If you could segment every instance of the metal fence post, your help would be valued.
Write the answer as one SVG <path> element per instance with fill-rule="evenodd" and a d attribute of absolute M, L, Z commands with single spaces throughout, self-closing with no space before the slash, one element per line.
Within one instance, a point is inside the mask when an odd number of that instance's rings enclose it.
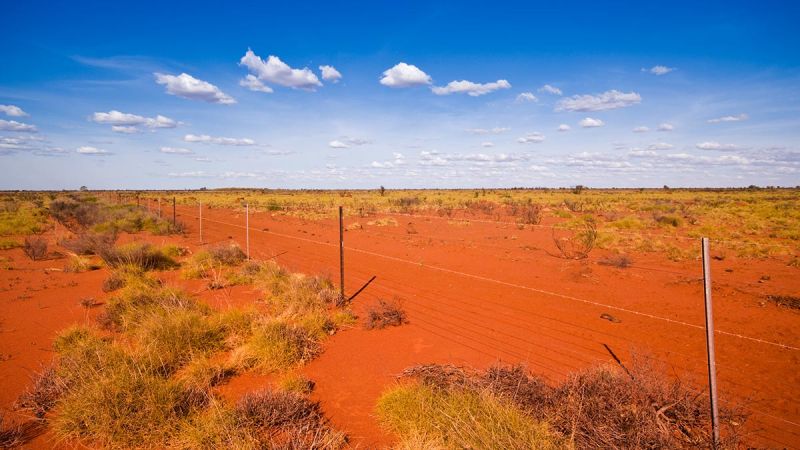
<path fill-rule="evenodd" d="M 173 211 L 173 226 L 176 226 L 176 197 L 173 197 L 173 203 L 172 201 Z"/>
<path fill-rule="evenodd" d="M 701 239 L 705 306 L 705 317 L 707 348 L 710 401 L 713 440 L 712 445 L 715 449 L 719 441 L 719 418 L 717 392 L 717 384 L 715 354 L 713 317 L 712 304 L 711 277 L 709 247 L 709 239 L 705 237 Z"/>
<path fill-rule="evenodd" d="M 346 299 L 345 294 L 345 279 L 344 258 L 344 254 L 343 231 L 344 230 L 343 223 L 343 207 L 339 205 L 339 235 L 340 247 L 339 245 L 340 253 L 340 297 L 342 302 Z"/>
<path fill-rule="evenodd" d="M 247 259 L 250 260 L 250 250 L 249 229 L 249 203 L 245 203 L 246 213 L 246 249 Z"/>
<path fill-rule="evenodd" d="M 202 201 L 199 201 L 199 227 L 200 243 L 202 246 L 203 242 L 203 238 L 202 217 Z"/>

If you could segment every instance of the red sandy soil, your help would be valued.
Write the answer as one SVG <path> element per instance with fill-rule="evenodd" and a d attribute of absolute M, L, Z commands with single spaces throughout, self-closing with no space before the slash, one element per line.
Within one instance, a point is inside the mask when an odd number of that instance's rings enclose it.
<path fill-rule="evenodd" d="M 380 298 L 399 297 L 411 321 L 402 327 L 368 331 L 359 326 L 342 331 L 325 342 L 325 352 L 302 370 L 317 384 L 313 394 L 337 428 L 347 431 L 355 448 L 379 448 L 391 445 L 393 438 L 379 427 L 373 412 L 377 398 L 406 366 L 434 362 L 484 367 L 498 362 L 526 364 L 531 371 L 557 382 L 570 372 L 601 363 L 614 363 L 603 344 L 607 344 L 625 364 L 638 353 L 674 375 L 703 387 L 707 382 L 702 277 L 699 259 L 673 263 L 660 254 L 631 254 L 633 267 L 622 269 L 596 264 L 608 252 L 596 250 L 584 261 L 558 259 L 549 228 L 518 229 L 516 225 L 488 222 L 451 223 L 443 219 L 393 215 L 399 226 L 368 226 L 367 222 L 387 215 L 368 218 L 346 218 L 346 226 L 358 221 L 365 229 L 346 231 L 346 292 L 353 293 L 374 274 L 378 278 L 353 301 L 358 314 Z M 800 271 L 779 258 L 764 260 L 740 259 L 715 249 L 712 273 L 720 400 L 745 406 L 752 414 L 746 427 L 751 445 L 800 448 L 800 313 L 765 302 L 765 294 L 800 295 Z M 7 409 L 29 383 L 29 376 L 51 358 L 51 342 L 56 332 L 69 324 L 90 320 L 103 306 L 86 311 L 77 303 L 81 297 L 106 298 L 99 288 L 106 270 L 75 275 L 44 269 L 63 266 L 63 261 L 30 262 L 18 249 L 0 253 L 13 258 L 11 270 L 0 270 L 0 408 Z M 253 259 L 274 258 L 292 271 L 338 275 L 338 225 L 336 220 L 311 221 L 259 212 L 250 216 L 250 246 Z M 204 211 L 203 235 L 205 244 L 232 240 L 245 247 L 244 217 L 240 212 L 218 209 Z M 164 273 L 161 277 L 184 286 L 216 306 L 251 304 L 259 294 L 245 287 L 207 292 L 201 282 L 178 281 L 175 273 Z M 171 242 L 197 250 L 199 241 L 196 211 L 179 207 L 179 218 L 189 226 L 185 237 L 146 237 L 154 243 Z M 219 388 L 223 395 L 232 399 L 274 381 L 270 376 L 244 375 Z M 47 433 L 31 444 L 44 449 L 53 446 Z M 617 324 L 599 317 L 605 312 L 622 321 Z"/>

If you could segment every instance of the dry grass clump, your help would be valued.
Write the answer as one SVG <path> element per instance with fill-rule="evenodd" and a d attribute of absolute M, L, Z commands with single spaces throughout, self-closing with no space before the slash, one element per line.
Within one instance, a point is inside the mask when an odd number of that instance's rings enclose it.
<path fill-rule="evenodd" d="M 783 306 L 792 309 L 800 310 L 800 297 L 796 296 L 786 295 L 767 295 L 766 299 L 778 306 Z"/>
<path fill-rule="evenodd" d="M 36 236 L 30 236 L 25 238 L 23 246 L 23 251 L 30 259 L 35 261 L 43 259 L 47 256 L 48 243 L 44 238 Z"/>
<path fill-rule="evenodd" d="M 85 231 L 69 239 L 62 239 L 59 243 L 61 246 L 79 255 L 95 255 L 113 246 L 117 239 L 117 234 L 115 231 L 102 233 L 98 233 L 89 231 Z"/>
<path fill-rule="evenodd" d="M 227 268 L 241 264 L 246 258 L 245 254 L 237 244 L 234 243 L 230 244 L 223 244 L 211 247 L 194 255 L 186 264 L 181 273 L 182 277 L 186 279 L 200 279 L 212 277 L 215 278 L 214 283 L 221 284 L 225 274 L 223 273 Z"/>
<path fill-rule="evenodd" d="M 661 370 L 636 360 L 628 373 L 615 367 L 601 366 L 573 374 L 559 385 L 550 386 L 540 378 L 530 375 L 521 367 L 497 367 L 481 372 L 451 366 L 431 365 L 413 367 L 404 371 L 403 376 L 415 378 L 423 386 L 435 391 L 484 393 L 489 392 L 498 398 L 511 402 L 533 420 L 547 423 L 562 440 L 577 448 L 707 448 L 711 445 L 710 419 L 707 395 L 676 380 L 667 379 Z M 720 418 L 724 428 L 722 438 L 717 448 L 738 448 L 741 437 L 738 430 L 746 417 L 739 411 L 723 407 Z"/>
<path fill-rule="evenodd" d="M 34 420 L 19 423 L 14 423 L 6 422 L 4 413 L 0 413 L 0 449 L 10 448 L 17 448 L 23 445 L 42 432 L 42 422 Z"/>
<path fill-rule="evenodd" d="M 278 385 L 283 391 L 290 392 L 294 392 L 300 394 L 310 394 L 313 390 L 315 386 L 315 382 L 301 374 L 295 373 L 289 373 L 280 379 Z"/>
<path fill-rule="evenodd" d="M 631 266 L 633 262 L 631 258 L 625 255 L 613 255 L 607 257 L 601 258 L 597 263 L 601 265 L 614 267 L 619 268 L 627 268 Z"/>
<path fill-rule="evenodd" d="M 597 239 L 597 233 L 596 226 L 593 220 L 585 220 L 578 231 L 571 232 L 567 235 L 558 236 L 555 227 L 552 230 L 552 236 L 554 243 L 562 257 L 566 259 L 585 259 L 594 247 Z"/>
<path fill-rule="evenodd" d="M 64 381 L 57 373 L 57 366 L 53 365 L 44 366 L 44 367 L 32 377 L 32 385 L 21 394 L 15 405 L 16 408 L 32 413 L 36 418 L 40 419 L 44 418 L 46 413 L 52 409 L 66 388 Z"/>
<path fill-rule="evenodd" d="M 243 346 L 236 349 L 233 356 L 239 366 L 249 369 L 255 369 L 266 373 L 284 370 L 309 361 L 318 355 L 322 350 L 319 339 L 304 327 L 274 319 L 254 324 L 250 337 Z"/>
<path fill-rule="evenodd" d="M 100 267 L 99 265 L 95 264 L 89 259 L 85 257 L 78 255 L 73 254 L 68 257 L 64 267 L 64 272 L 71 273 L 80 273 L 88 271 L 98 270 Z"/>
<path fill-rule="evenodd" d="M 365 325 L 365 329 L 382 329 L 391 326 L 399 326 L 408 322 L 406 313 L 402 307 L 400 301 L 396 299 L 389 301 L 382 299 L 378 299 L 377 303 L 373 305 L 368 309 Z"/>
<path fill-rule="evenodd" d="M 179 264 L 160 249 L 153 246 L 148 243 L 136 242 L 122 246 L 105 248 L 100 251 L 99 255 L 107 265 L 113 268 L 124 267 L 135 267 L 145 271 L 150 270 L 162 270 L 176 268 Z"/>
<path fill-rule="evenodd" d="M 475 448 L 488 449 L 552 449 L 560 447 L 560 438 L 550 431 L 547 425 L 532 418 L 524 413 L 512 403 L 494 394 L 490 390 L 439 389 L 420 383 L 398 385 L 382 395 L 378 402 L 377 413 L 381 423 L 400 437 L 399 448 L 428 448 L 455 449 Z"/>
<path fill-rule="evenodd" d="M 241 263 L 246 259 L 246 255 L 237 244 L 231 244 L 229 245 L 219 245 L 210 247 L 207 251 L 213 261 L 229 266 L 237 265 Z"/>

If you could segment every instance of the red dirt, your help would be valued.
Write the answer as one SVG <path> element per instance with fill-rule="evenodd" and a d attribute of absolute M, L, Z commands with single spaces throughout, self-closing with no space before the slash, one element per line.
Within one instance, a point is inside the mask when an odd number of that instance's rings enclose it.
<path fill-rule="evenodd" d="M 339 333 L 326 341 L 324 353 L 305 367 L 303 372 L 316 383 L 314 394 L 336 426 L 350 434 L 353 445 L 369 448 L 388 446 L 393 440 L 378 425 L 373 413 L 377 398 L 401 370 L 413 364 L 436 362 L 484 367 L 498 361 L 527 364 L 530 370 L 554 380 L 593 364 L 614 362 L 602 344 L 606 344 L 626 363 L 635 351 L 662 362 L 671 373 L 703 385 L 706 379 L 703 296 L 699 261 L 670 262 L 661 254 L 631 254 L 635 267 L 620 269 L 596 264 L 607 253 L 596 249 L 586 261 L 568 261 L 547 254 L 555 251 L 549 229 L 517 229 L 516 225 L 482 222 L 454 226 L 445 220 L 394 215 L 400 226 L 368 227 L 366 218 L 347 218 L 346 225 L 358 221 L 365 229 L 346 232 L 347 293 L 352 293 L 373 275 L 378 277 L 353 303 L 357 314 L 378 298 L 400 297 L 411 323 L 400 327 L 368 331 L 359 326 Z M 780 259 L 746 260 L 730 257 L 712 262 L 719 384 L 721 401 L 743 403 L 753 414 L 747 426 L 751 445 L 800 447 L 800 334 L 796 333 L 800 313 L 763 302 L 766 294 L 799 294 L 798 270 Z M 77 300 L 84 295 L 103 299 L 100 287 L 105 271 L 80 274 L 44 273 L 44 267 L 60 267 L 64 263 L 31 262 L 18 250 L 0 252 L 13 257 L 13 270 L 0 272 L 0 287 L 9 289 L 0 293 L 0 354 L 11 354 L 11 360 L 0 362 L 0 408 L 8 408 L 28 383 L 29 374 L 50 358 L 50 344 L 56 332 L 70 323 L 86 320 Z M 265 213 L 251 214 L 250 250 L 256 260 L 283 253 L 275 259 L 292 271 L 338 274 L 338 224 L 333 220 L 310 221 Z M 242 213 L 216 209 L 204 211 L 203 233 L 206 243 L 233 239 L 245 246 Z M 218 307 L 251 302 L 257 294 L 243 287 L 222 291 L 205 291 L 201 282 L 191 282 L 189 288 Z M 233 398 L 271 382 L 269 377 L 244 376 L 221 388 L 226 397 Z M 190 208 L 178 208 L 191 233 L 185 237 L 166 240 L 193 248 L 198 247 L 197 220 Z M 790 349 L 718 332 L 721 331 L 796 347 Z M 17 299 L 28 287 L 41 288 L 47 282 L 47 289 L 30 292 L 31 299 Z M 617 324 L 599 317 L 605 312 L 622 321 Z"/>

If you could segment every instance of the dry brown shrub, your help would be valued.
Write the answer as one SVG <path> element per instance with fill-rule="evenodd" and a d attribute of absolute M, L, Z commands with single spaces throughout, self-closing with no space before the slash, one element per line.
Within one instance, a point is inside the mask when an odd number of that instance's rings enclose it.
<path fill-rule="evenodd" d="M 38 418 L 43 418 L 48 411 L 54 407 L 57 401 L 66 390 L 66 386 L 64 381 L 58 374 L 55 366 L 50 365 L 42 368 L 42 370 L 35 374 L 32 379 L 32 385 L 24 392 L 19 397 L 16 402 L 15 407 L 23 410 L 28 411 Z"/>
<path fill-rule="evenodd" d="M 800 310 L 800 297 L 796 296 L 786 295 L 767 295 L 766 299 L 774 303 L 778 306 L 782 306 L 787 307 L 791 309 L 796 309 Z"/>
<path fill-rule="evenodd" d="M 552 230 L 552 237 L 555 245 L 559 251 L 561 256 L 566 259 L 585 259 L 594 247 L 597 237 L 597 232 L 595 223 L 591 220 L 587 220 L 583 225 L 581 230 L 572 232 L 568 235 L 564 235 L 558 236 L 555 227 Z"/>
<path fill-rule="evenodd" d="M 224 245 L 219 245 L 208 248 L 208 252 L 211 256 L 213 260 L 219 263 L 230 266 L 239 264 L 246 259 L 246 255 L 237 244 L 230 245 L 222 244 Z"/>
<path fill-rule="evenodd" d="M 381 329 L 390 326 L 399 326 L 407 322 L 407 316 L 401 305 L 399 300 L 396 299 L 389 301 L 382 299 L 378 299 L 377 303 L 371 306 L 367 312 L 367 317 L 365 325 L 366 329 Z"/>
<path fill-rule="evenodd" d="M 84 232 L 70 239 L 63 239 L 58 243 L 63 247 L 79 255 L 88 255 L 97 254 L 112 247 L 117 239 L 117 233 L 114 231 L 104 233 Z"/>
<path fill-rule="evenodd" d="M 570 375 L 567 380 L 555 386 L 548 385 L 542 378 L 529 374 L 522 366 L 494 367 L 483 372 L 452 366 L 435 364 L 411 367 L 403 372 L 401 376 L 414 378 L 429 386 L 441 389 L 460 389 L 485 390 L 511 401 L 528 414 L 547 423 L 578 448 L 709 448 L 711 443 L 710 417 L 707 394 L 676 379 L 671 379 L 664 375 L 664 370 L 635 357 L 628 373 L 615 366 L 599 366 Z M 722 407 L 720 413 L 722 436 L 717 449 L 738 448 L 742 441 L 741 427 L 747 416 L 738 408 Z"/>
<path fill-rule="evenodd" d="M 47 254 L 47 249 L 48 245 L 46 240 L 43 238 L 34 236 L 30 236 L 25 238 L 23 249 L 24 252 L 30 259 L 35 261 L 43 259 Z"/>
<path fill-rule="evenodd" d="M 44 424 L 40 421 L 36 420 L 32 420 L 21 423 L 7 423 L 4 415 L 0 412 L 0 449 L 5 449 L 18 448 L 43 432 L 44 428 Z"/>
<path fill-rule="evenodd" d="M 620 268 L 627 268 L 631 266 L 632 262 L 631 258 L 625 255 L 614 255 L 603 258 L 601 258 L 598 262 L 599 265 L 610 266 Z"/>

